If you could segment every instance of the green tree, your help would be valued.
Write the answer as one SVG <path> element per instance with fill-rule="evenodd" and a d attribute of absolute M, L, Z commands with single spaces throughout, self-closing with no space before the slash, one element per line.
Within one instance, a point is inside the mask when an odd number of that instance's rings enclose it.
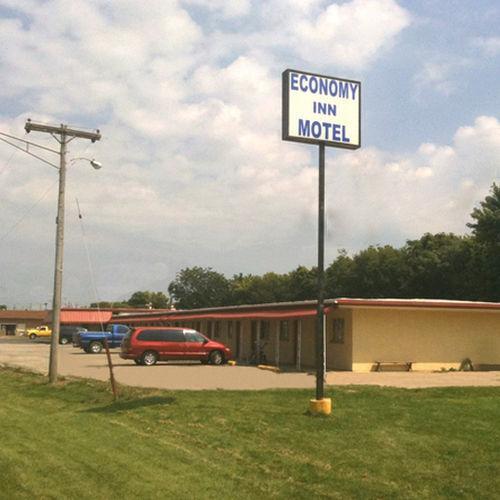
<path fill-rule="evenodd" d="M 0 310 L 7 310 L 7 305 L 3 304 L 0 304 Z"/>
<path fill-rule="evenodd" d="M 493 183 L 489 194 L 480 204 L 480 208 L 474 208 L 470 217 L 475 221 L 466 225 L 471 229 L 476 242 L 476 261 L 477 265 L 476 272 L 480 282 L 480 286 L 478 292 L 478 298 L 483 300 L 500 301 L 500 186 Z"/>
<path fill-rule="evenodd" d="M 209 268 L 204 268 L 197 266 L 191 268 L 186 268 L 177 273 L 175 280 L 170 283 L 168 289 L 170 295 L 175 301 L 177 306 L 182 309 L 189 309 L 230 305 L 231 291 L 230 282 L 221 274 Z"/>
<path fill-rule="evenodd" d="M 295 301 L 310 300 L 316 299 L 318 294 L 317 275 L 317 268 L 310 269 L 304 266 L 298 266 L 296 269 L 287 274 L 287 279 L 288 295 L 287 300 Z"/>
<path fill-rule="evenodd" d="M 350 258 L 345 251 L 341 251 L 336 260 L 326 270 L 326 284 L 327 294 L 332 297 L 344 296 L 349 297 L 371 298 L 404 297 L 404 286 L 405 264 L 401 251 L 387 245 L 383 247 L 371 246 Z"/>
<path fill-rule="evenodd" d="M 108 301 L 100 301 L 98 302 L 94 302 L 90 304 L 90 308 L 110 308 L 112 307 L 112 303 Z"/>
<path fill-rule="evenodd" d="M 325 269 L 325 278 L 326 294 L 328 298 L 343 297 L 353 297 L 354 282 L 352 278 L 354 265 L 353 259 L 349 257 L 345 249 L 341 249 L 337 258 Z"/>
<path fill-rule="evenodd" d="M 500 246 L 500 185 L 493 183 L 490 190 L 491 194 L 487 196 L 484 201 L 480 202 L 480 208 L 474 208 L 471 217 L 475 222 L 466 224 L 472 231 L 478 242 L 490 245 Z"/>
<path fill-rule="evenodd" d="M 128 303 L 126 302 L 121 301 L 117 302 L 103 301 L 99 301 L 101 302 L 95 302 L 90 304 L 90 308 L 100 308 L 104 309 L 115 308 L 126 308 L 130 307 Z"/>
<path fill-rule="evenodd" d="M 426 234 L 418 240 L 408 241 L 403 249 L 407 266 L 407 273 L 406 294 L 411 297 L 460 300 L 477 298 L 478 288 L 477 269 L 482 266 L 475 248 L 475 242 L 472 238 L 465 236 L 458 236 L 451 233 L 440 233 L 436 234 Z"/>
<path fill-rule="evenodd" d="M 289 275 L 282 275 L 270 272 L 261 276 L 249 275 L 234 275 L 231 281 L 231 303 L 235 305 L 246 304 L 273 303 L 293 300 Z"/>
<path fill-rule="evenodd" d="M 156 309 L 164 309 L 169 307 L 169 300 L 167 296 L 162 292 L 140 291 L 136 291 L 130 298 L 127 302 L 128 305 L 132 307 L 141 308 L 150 307 Z"/>

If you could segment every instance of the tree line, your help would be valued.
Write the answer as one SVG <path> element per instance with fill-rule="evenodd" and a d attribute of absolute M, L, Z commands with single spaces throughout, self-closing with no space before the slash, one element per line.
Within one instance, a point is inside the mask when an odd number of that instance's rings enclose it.
<path fill-rule="evenodd" d="M 451 233 L 425 234 L 419 239 L 409 240 L 399 249 L 390 245 L 371 246 L 351 256 L 344 250 L 339 252 L 337 258 L 325 269 L 326 297 L 385 298 L 410 298 L 500 301 L 500 186 L 493 183 L 489 194 L 471 213 L 472 222 L 466 224 L 471 230 L 471 235 L 461 236 Z M 222 306 L 307 300 L 317 299 L 317 268 L 300 266 L 290 272 L 282 274 L 271 272 L 262 275 L 238 274 L 229 278 L 213 269 L 196 266 L 180 270 L 168 287 L 170 298 L 162 292 L 135 292 L 129 300 L 121 303 L 101 302 L 99 307 L 139 307 L 168 308 L 172 302 L 180 309 L 189 309 Z"/>
<path fill-rule="evenodd" d="M 170 308 L 170 300 L 164 292 L 136 291 L 127 301 L 105 301 L 95 302 L 90 304 L 90 308 L 139 308 L 162 309 Z"/>
<path fill-rule="evenodd" d="M 371 246 L 351 256 L 342 250 L 337 257 L 325 270 L 326 292 L 327 297 L 386 298 L 411 298 L 500 301 L 500 187 L 494 183 L 489 194 L 471 214 L 472 221 L 466 225 L 472 230 L 472 235 L 460 236 L 452 233 L 424 234 L 420 239 L 407 241 L 403 247 L 395 248 L 389 245 L 381 246 Z M 309 300 L 317 298 L 317 268 L 301 266 L 290 272 L 282 274 L 271 272 L 262 275 L 240 274 L 228 278 L 212 269 L 195 266 L 181 270 L 167 288 L 178 308 L 185 309 L 234 305 Z"/>

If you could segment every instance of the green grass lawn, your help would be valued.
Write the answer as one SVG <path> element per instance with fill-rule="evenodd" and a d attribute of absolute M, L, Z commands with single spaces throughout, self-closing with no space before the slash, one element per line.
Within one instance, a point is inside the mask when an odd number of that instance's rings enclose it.
<path fill-rule="evenodd" d="M 121 387 L 121 399 L 114 404 L 107 385 L 96 381 L 65 379 L 52 388 L 42 376 L 10 369 L 0 369 L 0 498 L 13 498 L 296 498 L 500 498 L 500 388 L 451 388 L 412 390 L 359 386 L 327 388 L 335 406 L 331 417 L 312 417 L 304 412 L 315 390 L 221 391 L 162 391 Z"/>

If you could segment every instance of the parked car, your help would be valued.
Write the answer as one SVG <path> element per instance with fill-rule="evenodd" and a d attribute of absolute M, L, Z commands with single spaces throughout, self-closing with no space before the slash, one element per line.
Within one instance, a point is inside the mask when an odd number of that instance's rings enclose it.
<path fill-rule="evenodd" d="M 107 326 L 106 331 L 89 331 L 78 333 L 77 335 L 73 335 L 73 347 L 79 347 L 88 353 L 96 354 L 101 352 L 104 347 L 104 339 L 107 339 L 109 348 L 119 347 L 123 338 L 130 330 L 129 326 L 118 324 L 111 324 Z"/>
<path fill-rule="evenodd" d="M 39 337 L 50 337 L 52 333 L 52 331 L 49 327 L 45 325 L 41 325 L 34 328 L 29 329 L 26 331 L 26 335 L 32 340 L 33 340 Z"/>
<path fill-rule="evenodd" d="M 155 364 L 159 361 L 176 360 L 198 360 L 204 363 L 210 363 L 216 365 L 220 365 L 226 362 L 232 357 L 231 350 L 223 344 L 212 340 L 195 330 L 170 327 L 137 327 L 129 332 L 124 338 L 121 345 L 120 357 L 124 359 L 132 359 L 136 364 L 150 366 Z"/>
<path fill-rule="evenodd" d="M 73 341 L 73 335 L 85 332 L 87 332 L 87 329 L 79 326 L 61 325 L 60 328 L 59 343 L 64 345 L 69 343 Z"/>

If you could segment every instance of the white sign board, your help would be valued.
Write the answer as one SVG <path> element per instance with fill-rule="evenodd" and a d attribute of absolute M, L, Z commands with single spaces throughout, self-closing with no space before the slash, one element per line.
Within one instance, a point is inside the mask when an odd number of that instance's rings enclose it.
<path fill-rule="evenodd" d="M 283 140 L 317 144 L 322 143 L 329 146 L 351 149 L 358 149 L 361 144 L 360 119 L 361 103 L 361 82 L 287 69 L 282 73 L 283 91 Z"/>

